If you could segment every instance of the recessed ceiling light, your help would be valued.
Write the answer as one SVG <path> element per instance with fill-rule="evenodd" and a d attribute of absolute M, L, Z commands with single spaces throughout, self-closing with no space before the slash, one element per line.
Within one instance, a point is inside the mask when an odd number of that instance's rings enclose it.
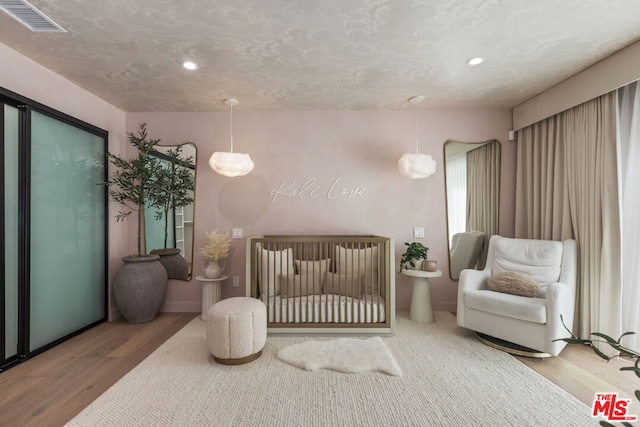
<path fill-rule="evenodd" d="M 484 59 L 480 57 L 476 57 L 468 60 L 467 63 L 469 65 L 477 65 L 483 62 L 484 60 Z"/>
<path fill-rule="evenodd" d="M 182 66 L 186 69 L 190 70 L 194 70 L 198 68 L 198 65 L 191 61 L 184 61 L 182 64 Z"/>

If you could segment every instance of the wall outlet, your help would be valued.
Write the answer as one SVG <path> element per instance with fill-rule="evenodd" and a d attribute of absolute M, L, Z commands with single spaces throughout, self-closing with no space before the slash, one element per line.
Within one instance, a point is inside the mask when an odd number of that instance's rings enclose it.
<path fill-rule="evenodd" d="M 233 228 L 232 231 L 232 239 L 242 239 L 243 237 L 243 229 L 239 228 Z"/>
<path fill-rule="evenodd" d="M 416 238 L 424 238 L 424 228 L 422 227 L 414 227 L 413 232 L 413 237 Z"/>
<path fill-rule="evenodd" d="M 239 277 L 240 276 L 233 276 L 232 279 L 232 286 L 235 287 L 239 287 L 240 282 Z"/>

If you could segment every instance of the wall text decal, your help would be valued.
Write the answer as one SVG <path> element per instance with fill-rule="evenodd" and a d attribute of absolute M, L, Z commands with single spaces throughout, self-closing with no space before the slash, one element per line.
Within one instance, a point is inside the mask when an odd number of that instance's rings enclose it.
<path fill-rule="evenodd" d="M 337 177 L 325 193 L 323 191 L 320 184 L 318 184 L 315 177 L 310 177 L 298 185 L 294 179 L 287 183 L 287 180 L 282 180 L 278 188 L 269 192 L 271 196 L 271 203 L 274 203 L 279 196 L 302 200 L 316 198 L 324 193 L 327 199 L 331 200 L 338 198 L 354 198 L 352 197 L 362 198 L 366 196 L 368 192 L 367 187 L 345 187 L 340 184 L 341 178 Z"/>

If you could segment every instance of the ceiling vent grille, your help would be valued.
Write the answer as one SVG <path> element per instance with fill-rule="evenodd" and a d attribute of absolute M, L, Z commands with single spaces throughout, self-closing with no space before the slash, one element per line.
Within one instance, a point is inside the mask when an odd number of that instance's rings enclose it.
<path fill-rule="evenodd" d="M 7 13 L 11 17 L 34 32 L 68 32 L 25 0 L 0 0 L 0 9 Z"/>

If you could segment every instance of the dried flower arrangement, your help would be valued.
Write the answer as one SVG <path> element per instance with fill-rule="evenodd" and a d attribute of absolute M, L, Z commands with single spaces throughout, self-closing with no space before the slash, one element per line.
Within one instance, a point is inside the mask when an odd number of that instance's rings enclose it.
<path fill-rule="evenodd" d="M 207 238 L 205 246 L 201 248 L 199 252 L 205 259 L 214 260 L 218 260 L 226 258 L 229 255 L 231 240 L 227 234 L 223 233 L 218 233 L 216 229 L 210 233 L 206 233 Z"/>

